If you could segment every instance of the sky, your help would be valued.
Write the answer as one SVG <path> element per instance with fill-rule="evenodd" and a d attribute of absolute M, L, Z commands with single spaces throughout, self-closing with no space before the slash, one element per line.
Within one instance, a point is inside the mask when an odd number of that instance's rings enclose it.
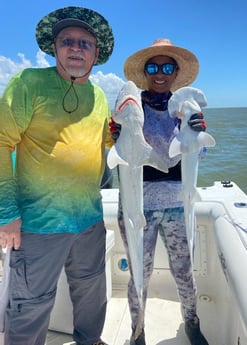
<path fill-rule="evenodd" d="M 126 80 L 123 71 L 124 62 L 129 56 L 139 50 L 150 46 L 156 38 L 169 38 L 175 45 L 191 50 L 197 57 L 200 64 L 200 69 L 197 79 L 191 86 L 201 89 L 207 98 L 208 108 L 237 107 L 247 107 L 247 51 L 246 22 L 247 4 L 246 0 L 209 0 L 205 1 L 191 0 L 175 0 L 171 1 L 159 0 L 154 1 L 148 0 L 86 0 L 82 1 L 54 0 L 44 0 L 40 1 L 30 0 L 0 0 L 0 30 L 1 34 L 0 57 L 0 95 L 1 95 L 10 77 L 22 69 L 28 67 L 45 67 L 54 65 L 56 60 L 40 51 L 35 38 L 35 29 L 38 22 L 48 13 L 58 8 L 69 6 L 79 6 L 89 8 L 98 12 L 106 18 L 112 27 L 115 39 L 114 51 L 107 63 L 93 68 L 91 79 L 102 87 L 106 93 L 112 109 L 118 92 Z"/>

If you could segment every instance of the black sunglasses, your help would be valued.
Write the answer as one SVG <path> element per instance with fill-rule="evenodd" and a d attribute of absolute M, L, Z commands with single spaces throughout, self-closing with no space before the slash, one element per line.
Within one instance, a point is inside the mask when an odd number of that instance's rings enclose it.
<path fill-rule="evenodd" d="M 153 75 L 157 74 L 160 69 L 162 73 L 163 74 L 168 75 L 172 75 L 175 70 L 177 66 L 176 64 L 172 63 L 165 63 L 161 65 L 154 63 L 147 63 L 145 66 L 145 70 L 149 75 Z"/>
<path fill-rule="evenodd" d="M 77 40 L 70 38 L 60 38 L 58 39 L 60 47 L 69 47 L 71 48 L 75 46 L 76 45 L 81 49 L 91 51 L 95 48 L 95 44 L 94 43 L 83 39 Z"/>

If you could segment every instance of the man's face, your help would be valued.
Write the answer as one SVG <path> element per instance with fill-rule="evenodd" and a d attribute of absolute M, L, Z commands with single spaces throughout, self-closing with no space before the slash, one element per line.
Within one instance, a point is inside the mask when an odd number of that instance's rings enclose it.
<path fill-rule="evenodd" d="M 85 29 L 77 27 L 69 27 L 61 30 L 55 40 L 53 47 L 56 59 L 57 69 L 59 73 L 63 78 L 68 79 L 72 76 L 78 78 L 82 78 L 86 73 L 85 80 L 87 80 L 89 76 L 88 72 L 90 71 L 92 66 L 96 63 L 98 55 L 98 49 L 96 46 L 97 42 L 95 37 Z"/>

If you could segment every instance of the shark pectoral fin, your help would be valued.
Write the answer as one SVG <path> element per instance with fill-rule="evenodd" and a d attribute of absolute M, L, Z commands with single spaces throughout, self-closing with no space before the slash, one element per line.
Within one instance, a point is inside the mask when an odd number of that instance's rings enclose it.
<path fill-rule="evenodd" d="M 130 216 L 129 219 L 130 223 L 133 228 L 136 229 L 142 229 L 146 224 L 146 219 L 142 212 L 138 212 L 138 214 L 136 214 L 135 219 L 134 221 Z"/>
<path fill-rule="evenodd" d="M 124 165 L 128 166 L 129 165 L 127 161 L 126 161 L 122 158 L 120 156 L 117 151 L 115 144 L 110 150 L 107 157 L 107 163 L 110 169 L 112 169 L 116 167 L 118 165 Z"/>
<path fill-rule="evenodd" d="M 203 146 L 208 147 L 212 147 L 216 145 L 216 142 L 214 138 L 209 134 L 204 132 L 200 132 L 198 135 L 198 141 L 201 147 Z"/>
<path fill-rule="evenodd" d="M 145 143 L 140 151 L 141 153 L 137 162 L 136 163 L 137 166 L 142 166 L 144 165 L 151 166 L 157 169 L 167 173 L 168 172 L 168 168 L 164 160 L 161 155 L 160 155 L 155 151 L 153 149 L 149 144 Z"/>
<path fill-rule="evenodd" d="M 168 172 L 168 168 L 167 165 L 164 160 L 157 152 L 152 149 L 151 148 L 150 154 L 148 160 L 146 160 L 145 165 L 148 165 L 153 167 L 157 169 L 166 173 Z"/>
<path fill-rule="evenodd" d="M 140 226 L 139 227 L 140 229 L 144 227 L 146 224 L 146 219 L 143 213 L 141 213 L 140 218 L 140 225 L 139 223 Z"/>
<path fill-rule="evenodd" d="M 171 158 L 177 156 L 177 155 L 182 153 L 181 144 L 181 142 L 175 137 L 172 141 L 169 147 L 169 155 Z"/>

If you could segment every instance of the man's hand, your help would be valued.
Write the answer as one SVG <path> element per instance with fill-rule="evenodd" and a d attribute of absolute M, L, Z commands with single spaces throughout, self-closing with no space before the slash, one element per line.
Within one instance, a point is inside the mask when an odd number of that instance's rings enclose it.
<path fill-rule="evenodd" d="M 0 225 L 0 244 L 2 248 L 13 249 L 11 248 L 17 249 L 20 247 L 21 239 L 21 233 L 20 229 L 21 225 L 21 221 L 22 220 L 18 219 L 8 224 L 2 225 Z"/>

